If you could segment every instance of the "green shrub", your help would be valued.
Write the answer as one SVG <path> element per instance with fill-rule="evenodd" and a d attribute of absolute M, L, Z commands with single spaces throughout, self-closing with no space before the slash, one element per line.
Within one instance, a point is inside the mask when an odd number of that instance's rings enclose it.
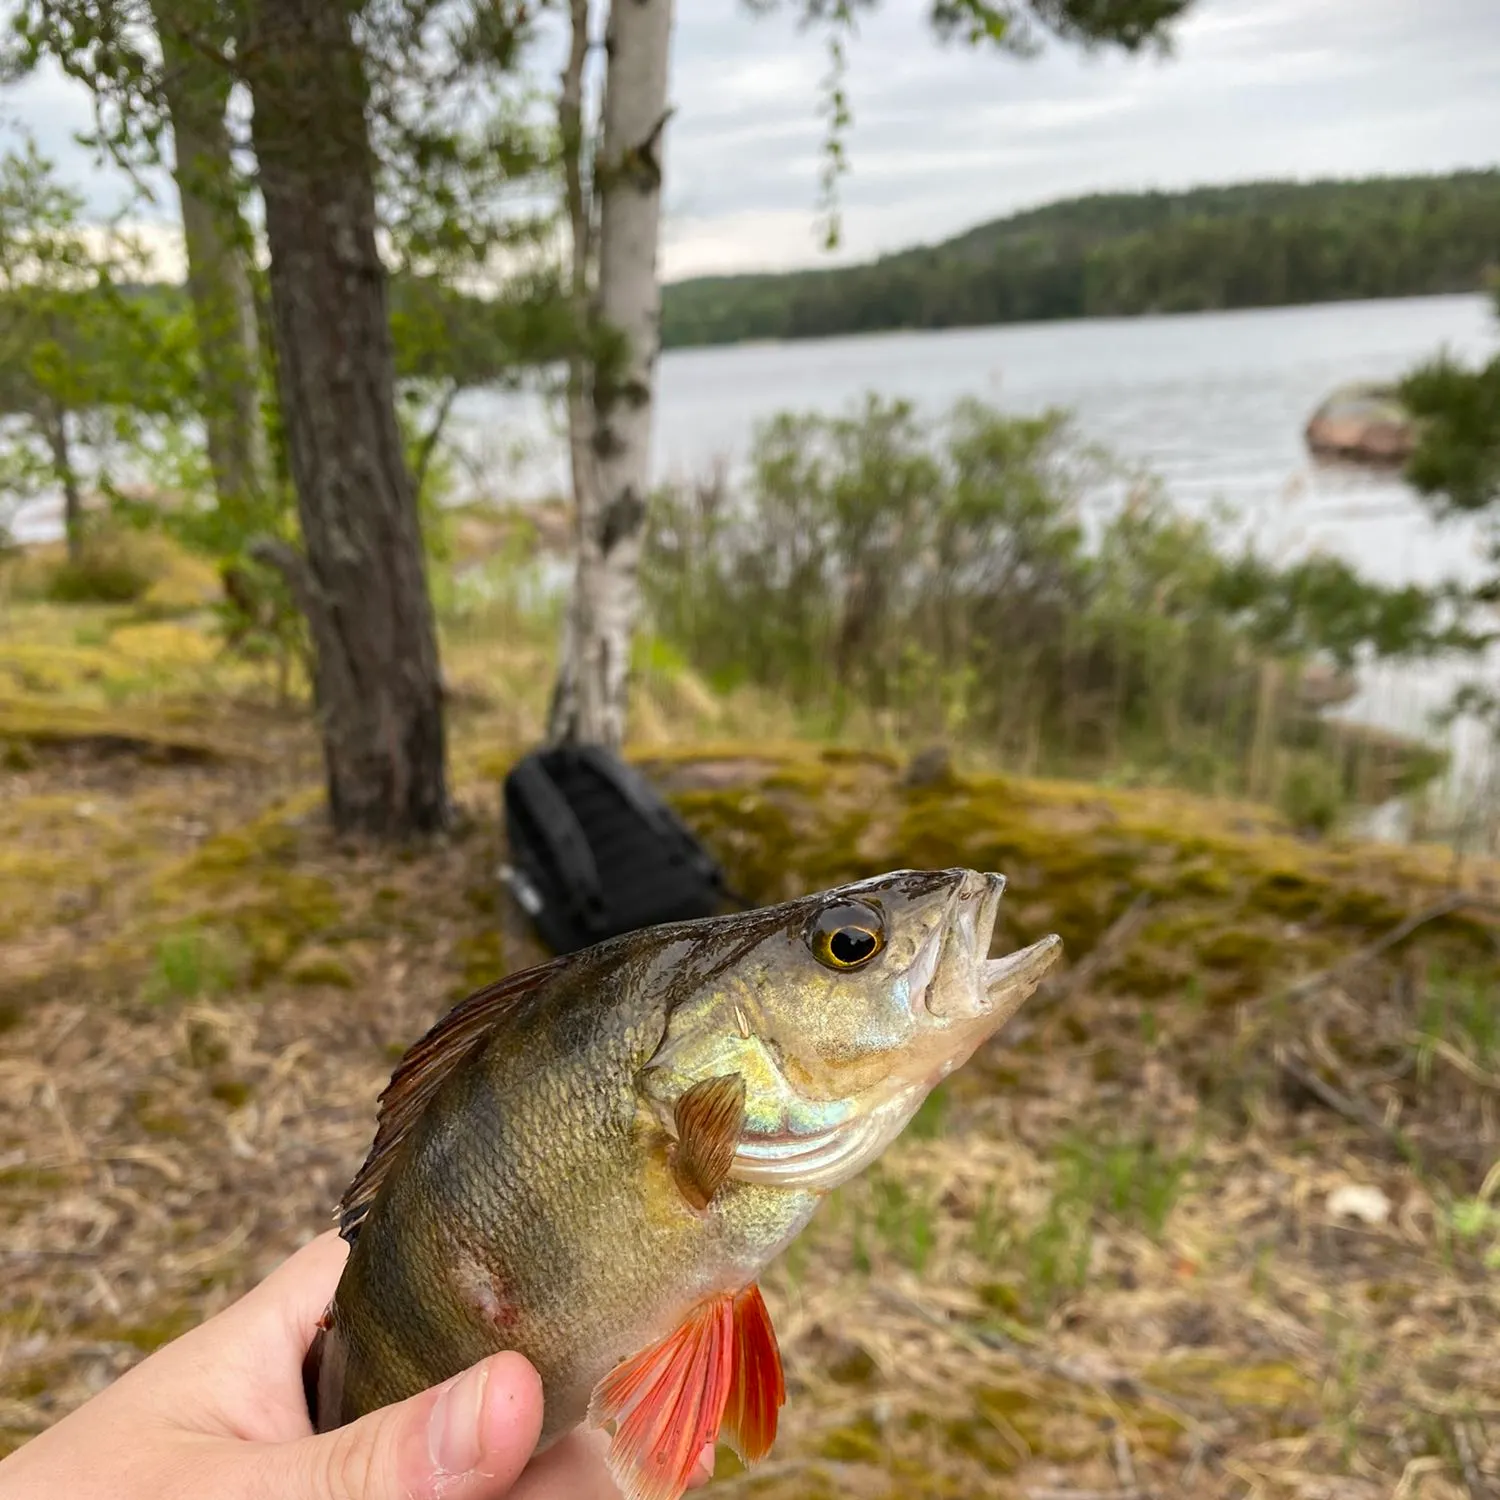
<path fill-rule="evenodd" d="M 1320 656 L 1343 668 L 1366 646 L 1381 655 L 1415 654 L 1450 642 L 1438 598 L 1369 584 L 1340 561 L 1320 558 L 1281 570 L 1250 556 L 1228 557 L 1209 523 L 1174 513 L 1157 486 L 1075 439 L 1062 413 L 1012 418 L 967 400 L 937 423 L 905 404 L 873 398 L 851 416 L 780 415 L 759 429 L 742 489 L 725 479 L 665 490 L 653 504 L 642 583 L 655 632 L 721 689 L 752 681 L 791 699 L 810 721 L 838 733 L 854 715 L 873 716 L 898 741 L 961 736 L 1021 770 L 1173 781 L 1203 790 L 1274 794 L 1273 751 L 1301 740 L 1309 754 L 1334 756 L 1332 736 L 1301 696 L 1302 664 Z M 1119 502 L 1102 522 L 1085 524 L 1085 502 L 1112 493 Z"/>
<path fill-rule="evenodd" d="M 151 572 L 138 551 L 113 538 L 87 541 L 76 558 L 62 560 L 52 571 L 45 596 L 54 603 L 132 603 L 144 596 L 153 581 Z"/>

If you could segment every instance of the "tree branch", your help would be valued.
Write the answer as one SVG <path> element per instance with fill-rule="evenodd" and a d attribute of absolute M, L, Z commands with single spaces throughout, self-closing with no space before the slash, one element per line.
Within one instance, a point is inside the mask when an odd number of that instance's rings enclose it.
<path fill-rule="evenodd" d="M 415 455 L 412 475 L 415 492 L 420 498 L 423 491 L 430 464 L 459 393 L 458 380 L 451 380 L 439 404 L 432 426 L 422 438 Z"/>
<path fill-rule="evenodd" d="M 253 560 L 271 568 L 283 578 L 299 611 L 311 622 L 322 607 L 323 599 L 305 559 L 297 550 L 281 539 L 268 536 L 259 536 L 251 540 L 246 549 L 247 555 Z"/>

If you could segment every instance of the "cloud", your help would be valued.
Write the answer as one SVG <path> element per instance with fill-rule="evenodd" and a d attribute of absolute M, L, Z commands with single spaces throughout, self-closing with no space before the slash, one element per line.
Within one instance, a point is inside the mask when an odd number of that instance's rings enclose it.
<path fill-rule="evenodd" d="M 837 259 L 860 258 L 943 237 L 1007 212 L 1088 191 L 1180 187 L 1253 178 L 1422 172 L 1494 164 L 1500 133 L 1500 4 L 1486 0 L 1197 0 L 1167 60 L 1050 47 L 1029 63 L 936 44 L 925 21 L 931 0 L 885 0 L 850 44 L 847 87 L 855 117 L 848 142 L 852 171 L 841 187 L 845 244 Z M 823 35 L 780 14 L 755 19 L 738 0 L 678 0 L 662 266 L 666 276 L 827 263 L 816 234 L 824 123 L 819 110 L 828 63 Z M 8 93 L 8 116 L 22 118 L 99 215 L 116 212 L 127 194 L 122 182 L 70 139 L 92 119 L 84 92 L 50 69 Z M 556 70 L 552 56 L 538 60 L 537 77 L 547 83 Z M 176 209 L 168 191 L 161 211 Z"/>

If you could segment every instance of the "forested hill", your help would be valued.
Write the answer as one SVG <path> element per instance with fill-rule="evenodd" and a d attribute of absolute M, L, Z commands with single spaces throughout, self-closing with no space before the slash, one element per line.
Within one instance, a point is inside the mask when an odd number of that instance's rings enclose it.
<path fill-rule="evenodd" d="M 1444 176 L 1302 183 L 1264 182 L 1172 193 L 1104 194 L 1064 201 L 983 225 L 941 244 L 900 252 L 867 264 L 794 273 L 700 278 L 668 285 L 664 291 L 663 342 L 668 346 L 814 337 L 887 329 L 956 327 L 1020 321 L 1264 306 L 1465 291 L 1480 287 L 1487 271 L 1500 265 L 1500 169 Z"/>

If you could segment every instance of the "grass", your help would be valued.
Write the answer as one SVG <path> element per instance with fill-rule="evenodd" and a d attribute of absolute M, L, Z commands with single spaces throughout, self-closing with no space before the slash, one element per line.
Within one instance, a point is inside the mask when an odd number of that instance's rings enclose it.
<path fill-rule="evenodd" d="M 157 942 L 145 988 L 146 997 L 156 1002 L 191 1001 L 224 993 L 236 977 L 240 966 L 226 939 L 211 929 L 189 924 L 182 929 L 164 934 Z"/>
<path fill-rule="evenodd" d="M 1455 1046 L 1481 1066 L 1490 1066 L 1500 1059 L 1500 1007 L 1494 987 L 1485 980 L 1469 974 L 1453 974 L 1438 968 L 1427 976 L 1417 1020 L 1419 1065 L 1425 1074 L 1430 1073 L 1435 1044 L 1443 1041 Z"/>

